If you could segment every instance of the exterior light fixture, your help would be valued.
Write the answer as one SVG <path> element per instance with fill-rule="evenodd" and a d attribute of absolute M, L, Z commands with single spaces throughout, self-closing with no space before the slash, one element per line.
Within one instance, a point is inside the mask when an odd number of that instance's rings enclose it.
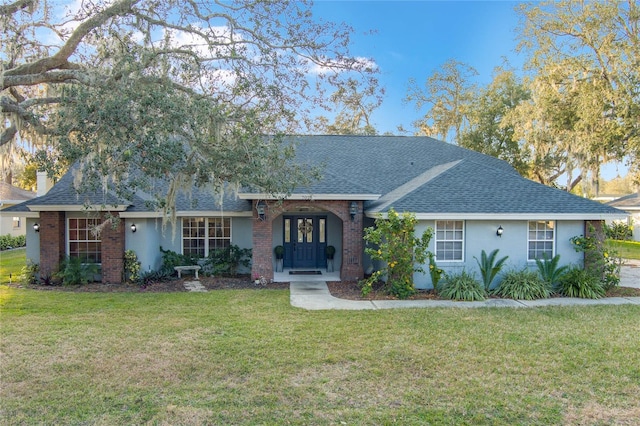
<path fill-rule="evenodd" d="M 131 230 L 134 234 L 137 230 L 137 229 L 136 225 L 132 223 L 130 227 Z"/>
<path fill-rule="evenodd" d="M 358 204 L 354 201 L 350 202 L 349 213 L 351 217 L 351 221 L 354 221 L 356 216 L 358 212 Z"/>
<path fill-rule="evenodd" d="M 501 237 L 504 231 L 502 226 L 500 226 L 497 228 L 496 235 L 499 237 Z"/>
<path fill-rule="evenodd" d="M 38 233 L 40 229 L 40 225 L 37 223 L 36 222 L 33 226 L 34 231 L 37 233 Z"/>
<path fill-rule="evenodd" d="M 256 210 L 259 218 L 263 221 L 265 220 L 266 214 L 265 209 L 266 211 L 266 206 L 265 202 L 261 200 L 261 201 L 258 202 L 256 206 Z"/>

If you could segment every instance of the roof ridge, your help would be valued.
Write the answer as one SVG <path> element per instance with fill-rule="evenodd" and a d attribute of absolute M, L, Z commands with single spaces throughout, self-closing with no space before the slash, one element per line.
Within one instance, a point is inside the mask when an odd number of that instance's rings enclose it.
<path fill-rule="evenodd" d="M 382 210 L 402 198 L 408 195 L 414 191 L 465 160 L 463 158 L 435 166 L 429 169 L 394 189 L 381 197 L 371 205 L 371 211 L 376 212 Z"/>

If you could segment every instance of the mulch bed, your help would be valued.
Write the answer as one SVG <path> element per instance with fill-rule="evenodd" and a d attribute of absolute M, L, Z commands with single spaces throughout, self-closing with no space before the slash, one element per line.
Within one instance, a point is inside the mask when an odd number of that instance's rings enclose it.
<path fill-rule="evenodd" d="M 361 289 L 355 281 L 351 282 L 328 282 L 329 292 L 335 297 L 351 300 L 397 300 L 397 298 L 385 293 L 381 287 L 375 288 L 366 296 L 362 296 Z M 619 287 L 611 289 L 607 292 L 606 297 L 640 297 L 640 289 L 627 287 Z M 441 300 L 441 298 L 431 290 L 419 290 L 416 294 L 405 300 Z M 555 294 L 551 297 L 562 297 L 561 295 Z M 494 296 L 490 296 L 492 299 Z"/>
<path fill-rule="evenodd" d="M 356 281 L 343 281 L 341 282 L 327 282 L 329 290 L 332 296 L 343 299 L 352 300 L 397 300 L 397 298 L 384 292 L 381 285 L 377 287 L 374 286 L 373 290 L 366 296 L 362 296 L 361 288 Z M 438 300 L 441 298 L 431 290 L 418 290 L 418 292 L 405 300 Z"/>
<path fill-rule="evenodd" d="M 86 285 L 74 286 L 52 286 L 32 285 L 27 288 L 48 291 L 91 292 L 149 292 L 153 293 L 162 292 L 186 292 L 184 281 L 193 281 L 193 276 L 185 278 L 151 283 L 146 286 L 125 283 L 119 284 L 90 283 Z M 253 290 L 268 289 L 277 289 L 288 290 L 290 284 L 286 282 L 270 283 L 264 286 L 255 284 L 248 274 L 236 277 L 200 277 L 200 282 L 207 290 L 230 289 L 249 289 Z M 366 297 L 362 296 L 361 289 L 356 281 L 349 281 L 337 282 L 333 281 L 327 283 L 331 295 L 338 298 L 350 300 L 396 300 L 396 297 L 386 294 L 381 287 L 375 287 Z M 607 292 L 607 297 L 640 297 L 640 288 L 618 287 Z M 440 297 L 429 290 L 420 290 L 414 295 L 407 300 L 440 300 Z M 13 285 L 17 287 L 23 287 L 18 284 Z"/>
<path fill-rule="evenodd" d="M 151 283 L 145 286 L 127 283 L 117 284 L 90 283 L 85 285 L 73 286 L 53 286 L 31 285 L 27 288 L 52 291 L 50 290 L 77 292 L 150 292 L 154 293 L 161 292 L 186 292 L 184 285 L 184 281 L 193 281 L 194 278 L 188 276 L 184 278 Z M 235 277 L 206 277 L 200 276 L 199 282 L 208 290 L 227 289 L 289 289 L 289 283 L 271 283 L 264 286 L 255 284 L 248 275 Z"/>

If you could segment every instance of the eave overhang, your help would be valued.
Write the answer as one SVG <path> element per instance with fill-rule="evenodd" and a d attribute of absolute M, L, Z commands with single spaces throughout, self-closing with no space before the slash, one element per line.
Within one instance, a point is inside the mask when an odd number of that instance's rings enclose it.
<path fill-rule="evenodd" d="M 381 194 L 294 194 L 286 195 L 284 194 L 278 195 L 263 193 L 239 193 L 238 198 L 246 200 L 299 200 L 314 201 L 327 200 L 334 201 L 338 200 L 361 201 L 378 200 L 381 196 Z"/>
<path fill-rule="evenodd" d="M 414 213 L 417 220 L 520 220 L 625 220 L 629 215 L 624 213 L 618 214 L 613 213 L 609 214 L 585 213 L 539 213 L 534 213 Z M 388 218 L 387 212 L 382 213 L 374 211 L 366 211 L 365 216 L 371 218 Z"/>

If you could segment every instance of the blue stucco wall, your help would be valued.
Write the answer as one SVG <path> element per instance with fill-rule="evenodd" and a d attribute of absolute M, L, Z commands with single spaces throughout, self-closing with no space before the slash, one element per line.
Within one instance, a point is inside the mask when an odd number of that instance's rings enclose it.
<path fill-rule="evenodd" d="M 512 269 L 521 269 L 525 268 L 536 269 L 535 262 L 527 261 L 528 245 L 528 221 L 479 221 L 469 220 L 464 222 L 465 231 L 463 261 L 437 262 L 438 266 L 448 273 L 458 273 L 464 270 L 471 273 L 475 273 L 477 278 L 480 278 L 480 273 L 475 257 L 480 258 L 482 249 L 488 254 L 495 249 L 499 249 L 498 258 L 509 256 L 502 272 Z M 570 237 L 583 234 L 584 226 L 583 221 L 556 221 L 555 236 L 555 254 L 560 254 L 561 264 L 582 264 L 582 255 L 574 250 L 570 242 Z M 416 288 L 425 289 L 432 288 L 431 280 L 428 274 L 415 273 L 414 278 Z M 416 234 L 421 235 L 427 227 L 435 228 L 435 221 L 420 221 L 416 229 Z M 496 236 L 496 230 L 501 225 L 504 230 L 502 237 Z M 431 239 L 429 250 L 435 251 L 435 238 Z M 493 285 L 500 282 L 500 274 Z M 428 270 L 428 264 L 423 269 Z"/>

